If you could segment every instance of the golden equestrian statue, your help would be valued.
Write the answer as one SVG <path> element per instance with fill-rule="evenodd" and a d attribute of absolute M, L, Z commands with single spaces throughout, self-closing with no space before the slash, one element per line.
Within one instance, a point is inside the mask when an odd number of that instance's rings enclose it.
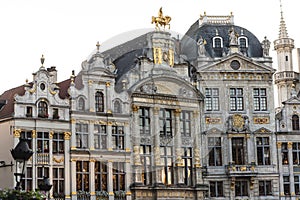
<path fill-rule="evenodd" d="M 152 24 L 155 23 L 157 31 L 158 30 L 160 30 L 159 25 L 165 28 L 167 26 L 168 26 L 170 30 L 170 26 L 169 22 L 171 21 L 171 17 L 169 16 L 163 16 L 162 7 L 159 9 L 158 16 L 159 17 L 156 17 L 152 16 L 152 22 L 151 22 Z"/>

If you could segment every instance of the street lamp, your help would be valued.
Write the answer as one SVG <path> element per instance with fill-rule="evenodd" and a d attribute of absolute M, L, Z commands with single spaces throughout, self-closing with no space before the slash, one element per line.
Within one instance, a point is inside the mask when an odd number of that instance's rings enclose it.
<path fill-rule="evenodd" d="M 14 149 L 11 150 L 12 157 L 13 157 L 16 162 L 16 171 L 14 174 L 16 181 L 16 185 L 15 189 L 17 190 L 21 190 L 22 189 L 22 185 L 21 184 L 22 180 L 25 175 L 26 162 L 28 161 L 31 156 L 32 156 L 33 152 L 29 147 L 27 141 L 27 139 L 22 138 L 21 137 L 19 142 Z"/>
<path fill-rule="evenodd" d="M 46 176 L 44 176 L 42 181 L 38 186 L 41 191 L 45 191 L 46 195 L 46 197 L 47 195 L 48 197 L 47 192 L 49 192 L 52 187 L 52 185 L 50 183 L 49 177 L 48 179 Z"/>

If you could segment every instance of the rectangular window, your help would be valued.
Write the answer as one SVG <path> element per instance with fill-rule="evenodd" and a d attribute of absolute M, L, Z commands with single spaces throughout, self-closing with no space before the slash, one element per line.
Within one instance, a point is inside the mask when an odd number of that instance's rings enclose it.
<path fill-rule="evenodd" d="M 230 88 L 230 111 L 242 111 L 244 110 L 243 97 L 243 89 L 241 88 Z"/>
<path fill-rule="evenodd" d="M 238 180 L 240 181 L 236 181 L 235 184 L 235 196 L 240 196 L 240 197 L 244 196 L 248 196 L 248 181 Z"/>
<path fill-rule="evenodd" d="M 162 109 L 159 111 L 159 115 L 160 131 L 160 136 L 164 136 L 167 137 L 172 136 L 172 114 L 171 110 L 167 109 Z"/>
<path fill-rule="evenodd" d="M 56 198 L 64 198 L 64 168 L 53 168 L 53 181 L 52 179 L 53 184 L 52 188 L 53 192 L 53 197 Z"/>
<path fill-rule="evenodd" d="M 125 189 L 125 163 L 120 162 L 116 162 L 114 163 L 113 164 L 113 191 L 124 191 Z"/>
<path fill-rule="evenodd" d="M 295 165 L 299 165 L 300 163 L 300 143 L 296 142 L 294 142 L 292 146 L 293 163 Z"/>
<path fill-rule="evenodd" d="M 103 163 L 103 162 L 96 161 L 95 164 L 95 191 L 107 191 L 108 177 L 107 163 Z"/>
<path fill-rule="evenodd" d="M 47 132 L 38 132 L 37 135 L 37 153 L 49 153 L 49 133 Z"/>
<path fill-rule="evenodd" d="M 160 148 L 161 158 L 161 162 L 163 166 L 162 175 L 163 184 L 168 185 L 170 185 L 174 183 L 174 168 L 173 164 L 174 160 L 173 149 L 171 146 L 161 146 Z"/>
<path fill-rule="evenodd" d="M 26 168 L 25 177 L 24 175 L 23 180 L 21 184 L 22 184 L 22 188 L 26 191 L 32 191 L 33 189 L 33 174 L 32 167 L 28 167 Z"/>
<path fill-rule="evenodd" d="M 209 137 L 208 140 L 209 159 L 209 166 L 221 166 L 222 164 L 222 152 L 221 137 Z"/>
<path fill-rule="evenodd" d="M 94 127 L 94 148 L 97 149 L 106 149 L 107 147 L 107 127 L 108 126 L 104 125 L 95 124 Z"/>
<path fill-rule="evenodd" d="M 219 111 L 219 89 L 217 88 L 206 88 L 205 91 L 205 107 L 206 111 Z"/>
<path fill-rule="evenodd" d="M 190 186 L 191 186 L 193 182 L 192 176 L 193 178 L 193 170 L 192 172 L 193 166 L 193 162 L 192 164 L 193 156 L 193 151 L 191 147 L 184 147 L 183 149 L 183 153 L 182 157 L 184 170 L 184 181 L 185 185 Z"/>
<path fill-rule="evenodd" d="M 256 138 L 257 150 L 257 161 L 258 165 L 270 165 L 270 148 L 269 137 L 258 137 Z"/>
<path fill-rule="evenodd" d="M 180 114 L 180 121 L 181 135 L 186 137 L 190 137 L 191 135 L 191 112 L 189 111 L 182 111 Z"/>
<path fill-rule="evenodd" d="M 53 136 L 53 153 L 62 154 L 64 153 L 64 134 L 62 133 L 54 133 Z"/>
<path fill-rule="evenodd" d="M 149 108 L 142 107 L 140 108 L 139 109 L 139 120 L 140 134 L 143 135 L 149 135 L 150 133 L 150 115 Z"/>
<path fill-rule="evenodd" d="M 267 196 L 272 195 L 272 186 L 271 181 L 267 180 L 263 180 L 265 181 L 259 181 L 259 196 Z"/>
<path fill-rule="evenodd" d="M 221 181 L 211 181 L 209 182 L 210 188 L 210 197 L 224 197 L 223 188 L 223 182 Z"/>
<path fill-rule="evenodd" d="M 87 161 L 76 161 L 76 190 L 79 191 L 89 191 L 89 182 L 90 184 L 89 175 L 89 162 Z"/>
<path fill-rule="evenodd" d="M 289 164 L 288 157 L 288 152 L 287 143 L 282 143 L 281 149 L 282 157 L 282 164 L 284 165 L 288 165 Z"/>
<path fill-rule="evenodd" d="M 57 108 L 53 108 L 53 119 L 59 119 L 59 110 Z"/>
<path fill-rule="evenodd" d="M 150 145 L 141 145 L 140 148 L 140 154 L 142 166 L 142 180 L 144 184 L 144 185 L 148 185 L 152 183 L 152 150 L 152 146 Z"/>
<path fill-rule="evenodd" d="M 300 176 L 298 175 L 296 176 L 294 176 L 294 181 L 295 193 L 296 195 L 300 195 Z"/>
<path fill-rule="evenodd" d="M 284 190 L 284 194 L 286 195 L 290 195 L 290 181 L 289 176 L 283 176 L 283 180 Z"/>
<path fill-rule="evenodd" d="M 116 150 L 124 150 L 125 146 L 124 147 L 125 143 L 124 138 L 125 136 L 124 131 L 124 127 L 122 126 L 112 126 L 112 139 L 113 149 Z"/>
<path fill-rule="evenodd" d="M 244 138 L 232 138 L 232 158 L 235 164 L 238 165 L 244 165 L 245 163 L 244 146 Z"/>
<path fill-rule="evenodd" d="M 43 181 L 44 177 L 49 177 L 49 168 L 47 167 L 37 167 L 37 185 L 43 184 Z"/>
<path fill-rule="evenodd" d="M 79 148 L 83 149 L 88 148 L 88 124 L 76 124 L 76 147 Z"/>
<path fill-rule="evenodd" d="M 32 107 L 31 106 L 27 106 L 26 109 L 26 117 L 32 117 Z"/>
<path fill-rule="evenodd" d="M 31 130 L 29 131 L 24 130 L 26 131 L 21 131 L 21 133 L 20 137 L 24 139 L 27 139 L 27 142 L 30 149 L 32 149 L 32 131 Z"/>
<path fill-rule="evenodd" d="M 267 109 L 267 96 L 266 89 L 264 88 L 254 88 L 253 92 L 253 96 L 254 100 L 253 98 L 254 110 L 257 111 L 266 111 Z"/>

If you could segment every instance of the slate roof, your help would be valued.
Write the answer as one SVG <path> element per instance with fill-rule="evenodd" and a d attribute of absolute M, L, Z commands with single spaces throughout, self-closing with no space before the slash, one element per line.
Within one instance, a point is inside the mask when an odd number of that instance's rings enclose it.
<path fill-rule="evenodd" d="M 200 36 L 200 35 L 205 39 L 207 43 L 205 46 L 206 51 L 210 57 L 214 58 L 215 57 L 213 49 L 213 39 L 216 35 L 216 29 L 219 36 L 223 38 L 224 50 L 227 53 L 229 49 L 229 30 L 233 27 L 236 32 L 241 36 L 242 31 L 244 36 L 248 38 L 248 57 L 263 57 L 263 50 L 260 42 L 255 35 L 246 29 L 242 27 L 234 25 L 228 24 L 204 24 L 199 27 L 199 21 L 197 20 L 190 28 L 186 33 L 183 38 L 181 44 L 181 53 L 187 56 L 189 61 L 197 59 L 197 42 Z"/>

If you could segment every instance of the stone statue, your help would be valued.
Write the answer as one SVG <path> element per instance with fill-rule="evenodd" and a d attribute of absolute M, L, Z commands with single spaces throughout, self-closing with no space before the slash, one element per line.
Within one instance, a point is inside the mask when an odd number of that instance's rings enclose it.
<path fill-rule="evenodd" d="M 268 40 L 266 36 L 265 35 L 264 39 L 261 44 L 263 49 L 263 56 L 264 56 L 268 57 L 269 55 L 269 51 L 271 42 Z"/>
<path fill-rule="evenodd" d="M 199 38 L 197 43 L 198 47 L 198 56 L 201 56 L 205 54 L 206 50 L 205 51 L 206 40 L 202 38 L 204 37 L 200 36 L 200 38 Z"/>
<path fill-rule="evenodd" d="M 233 27 L 232 27 L 230 31 L 229 32 L 229 45 L 237 45 L 238 44 L 237 39 L 238 39 L 238 35 L 235 31 Z"/>

